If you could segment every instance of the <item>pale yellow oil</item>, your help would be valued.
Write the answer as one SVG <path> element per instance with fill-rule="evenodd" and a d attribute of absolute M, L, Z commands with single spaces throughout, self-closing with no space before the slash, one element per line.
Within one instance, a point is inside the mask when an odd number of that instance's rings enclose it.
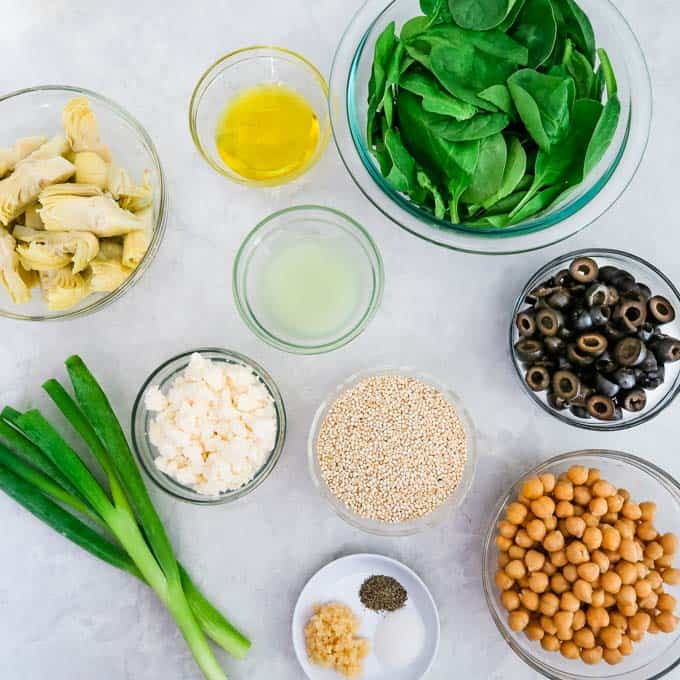
<path fill-rule="evenodd" d="M 216 137 L 218 153 L 226 165 L 239 175 L 249 180 L 281 180 L 298 173 L 306 166 L 318 145 L 320 133 L 319 120 L 311 106 L 301 95 L 282 85 L 274 84 L 263 84 L 244 91 L 229 102 L 218 122 Z"/>

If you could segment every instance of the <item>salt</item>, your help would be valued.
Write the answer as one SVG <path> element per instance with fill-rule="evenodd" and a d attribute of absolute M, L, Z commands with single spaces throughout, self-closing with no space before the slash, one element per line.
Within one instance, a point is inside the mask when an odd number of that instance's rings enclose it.
<path fill-rule="evenodd" d="M 415 608 L 407 607 L 393 613 L 387 614 L 377 626 L 374 638 L 374 652 L 382 664 L 394 669 L 400 669 L 408 666 L 419 657 L 425 642 L 425 628 L 421 617 Z"/>

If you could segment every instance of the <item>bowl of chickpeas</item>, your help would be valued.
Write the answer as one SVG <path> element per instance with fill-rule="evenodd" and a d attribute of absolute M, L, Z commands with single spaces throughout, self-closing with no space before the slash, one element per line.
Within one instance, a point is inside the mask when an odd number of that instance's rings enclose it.
<path fill-rule="evenodd" d="M 680 630 L 676 597 L 680 597 L 680 558 L 675 531 L 680 530 L 680 485 L 673 477 L 649 462 L 626 453 L 604 450 L 588 450 L 559 455 L 531 470 L 512 486 L 498 505 L 486 535 L 483 557 L 483 581 L 486 600 L 497 628 L 514 652 L 536 671 L 553 680 L 579 680 L 583 678 L 642 680 L 664 677 L 680 664 Z"/>

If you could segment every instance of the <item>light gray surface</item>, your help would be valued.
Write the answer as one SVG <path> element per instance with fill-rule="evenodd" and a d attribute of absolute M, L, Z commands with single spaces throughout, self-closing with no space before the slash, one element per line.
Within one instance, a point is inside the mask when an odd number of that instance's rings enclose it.
<path fill-rule="evenodd" d="M 242 665 L 223 658 L 234 680 L 300 680 L 290 641 L 290 616 L 298 591 L 315 570 L 334 557 L 357 551 L 376 551 L 401 559 L 423 576 L 437 600 L 442 618 L 442 646 L 430 680 L 465 678 L 516 680 L 534 677 L 502 642 L 486 610 L 480 587 L 480 538 L 498 495 L 528 466 L 562 451 L 604 446 L 638 453 L 680 476 L 678 403 L 648 425 L 622 434 L 590 434 L 560 424 L 536 409 L 520 391 L 506 354 L 505 336 L 512 299 L 532 272 L 550 257 L 581 246 L 619 247 L 646 257 L 679 282 L 680 225 L 676 214 L 680 177 L 679 43 L 680 11 L 675 0 L 618 0 L 648 55 L 654 85 L 655 113 L 650 147 L 636 180 L 619 203 L 601 220 L 578 237 L 543 252 L 497 259 L 455 254 L 415 240 L 377 213 L 356 189 L 332 146 L 297 196 L 248 191 L 228 183 L 206 166 L 195 150 L 188 131 L 187 105 L 194 84 L 204 68 L 223 53 L 248 44 L 273 43 L 300 50 L 328 73 L 335 44 L 360 0 L 270 0 L 171 2 L 141 0 L 95 3 L 82 0 L 0 0 L 1 91 L 52 82 L 77 84 L 105 93 L 139 118 L 154 140 L 167 173 L 171 202 L 166 239 L 154 264 L 137 287 L 109 309 L 75 322 L 34 325 L 0 321 L 2 400 L 22 408 L 46 403 L 38 388 L 44 378 L 63 375 L 62 360 L 74 351 L 82 354 L 102 379 L 126 423 L 139 385 L 152 369 L 172 354 L 197 346 L 219 345 L 249 354 L 271 371 L 285 396 L 290 419 L 289 440 L 277 470 L 253 496 L 234 506 L 211 510 L 188 507 L 153 493 L 179 555 L 208 593 L 254 640 L 253 654 Z M 355 371 L 383 363 L 413 364 L 440 377 L 462 395 L 479 429 L 481 455 L 477 481 L 460 515 L 434 531 L 406 540 L 372 539 L 344 525 L 316 496 L 306 469 L 306 435 L 316 406 L 332 387 Z M 200 676 L 169 616 L 140 584 L 89 557 L 0 495 L 2 542 L 0 566 L 0 677 L 4 680 L 196 679 Z M 267 348 L 244 327 L 232 303 L 229 281 L 232 259 L 244 234 L 269 212 L 300 202 L 320 202 L 346 211 L 372 231 L 386 260 L 386 290 L 382 308 L 365 334 L 351 346 L 326 357 L 298 358 Z"/>

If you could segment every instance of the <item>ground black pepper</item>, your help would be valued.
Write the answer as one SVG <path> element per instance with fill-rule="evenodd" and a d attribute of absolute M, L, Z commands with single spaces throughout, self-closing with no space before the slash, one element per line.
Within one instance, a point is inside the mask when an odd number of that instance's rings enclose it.
<path fill-rule="evenodd" d="M 359 596 L 363 605 L 369 609 L 379 612 L 383 611 L 392 612 L 402 608 L 406 603 L 408 596 L 406 591 L 402 585 L 392 577 L 381 575 L 375 575 L 367 579 L 362 585 L 359 592 Z"/>

